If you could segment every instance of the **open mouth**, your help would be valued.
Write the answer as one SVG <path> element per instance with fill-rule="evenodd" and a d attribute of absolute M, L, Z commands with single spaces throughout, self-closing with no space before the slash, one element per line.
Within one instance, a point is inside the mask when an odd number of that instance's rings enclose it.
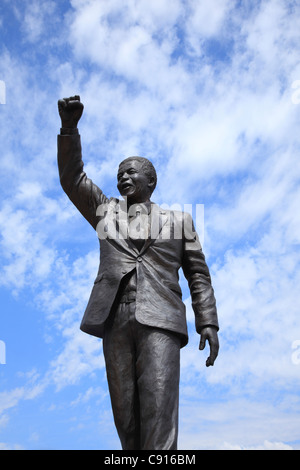
<path fill-rule="evenodd" d="M 133 187 L 133 185 L 129 183 L 126 183 L 122 185 L 122 190 L 126 190 L 132 187 Z"/>

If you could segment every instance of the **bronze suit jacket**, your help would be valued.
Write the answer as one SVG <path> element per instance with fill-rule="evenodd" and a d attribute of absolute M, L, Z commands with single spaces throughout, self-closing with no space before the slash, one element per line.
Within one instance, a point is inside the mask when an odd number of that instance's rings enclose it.
<path fill-rule="evenodd" d="M 179 283 L 178 271 L 181 267 L 189 285 L 195 317 L 196 330 L 199 334 L 202 328 L 209 325 L 219 328 L 214 293 L 208 268 L 197 235 L 189 229 L 194 226 L 191 217 L 188 213 L 164 210 L 155 204 L 151 204 L 151 234 L 140 251 L 135 246 L 129 238 L 122 205 L 118 199 L 112 198 L 108 199 L 103 193 L 86 175 L 83 169 L 80 135 L 58 135 L 58 163 L 61 186 L 68 196 L 82 214 L 98 233 L 100 245 L 100 261 L 99 270 L 80 327 L 83 332 L 99 337 L 103 337 L 104 324 L 110 312 L 117 295 L 121 281 L 125 275 L 136 269 L 136 320 L 143 324 L 168 330 L 181 335 L 181 346 L 187 345 L 188 339 L 185 308 Z"/>

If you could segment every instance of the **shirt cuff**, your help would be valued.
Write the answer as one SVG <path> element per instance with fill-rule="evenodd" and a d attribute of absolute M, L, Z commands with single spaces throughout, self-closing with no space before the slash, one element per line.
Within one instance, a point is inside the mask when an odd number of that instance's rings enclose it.
<path fill-rule="evenodd" d="M 60 135 L 76 135 L 80 134 L 78 132 L 78 128 L 63 128 L 63 126 L 60 130 Z"/>

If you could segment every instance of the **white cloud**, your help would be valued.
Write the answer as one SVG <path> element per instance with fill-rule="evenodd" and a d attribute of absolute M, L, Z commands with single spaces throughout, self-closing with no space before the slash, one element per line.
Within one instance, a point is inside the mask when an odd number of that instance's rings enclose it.
<path fill-rule="evenodd" d="M 147 149 L 149 157 L 164 167 L 166 161 L 169 175 L 164 171 L 161 180 L 162 187 L 179 178 L 183 171 L 187 173 L 187 180 L 181 191 L 187 191 L 189 181 L 212 179 L 215 175 L 224 175 L 251 168 L 256 142 L 263 142 L 262 146 L 272 142 L 272 146 L 286 144 L 293 139 L 297 116 L 290 98 L 290 75 L 297 64 L 296 55 L 286 54 L 281 40 L 285 33 L 289 17 L 286 10 L 277 2 L 276 7 L 268 6 L 282 12 L 283 20 L 279 21 L 277 12 L 273 19 L 275 39 L 270 39 L 275 57 L 280 57 L 280 72 L 275 75 L 273 65 L 262 67 L 260 57 L 255 55 L 252 46 L 241 50 L 233 48 L 231 63 L 226 61 L 218 66 L 219 75 L 214 71 L 213 64 L 208 62 L 191 71 L 186 56 L 170 64 L 170 54 L 177 52 L 179 37 L 162 33 L 163 41 L 159 42 L 155 36 L 156 26 L 143 23 L 144 14 L 132 9 L 132 3 L 127 6 L 123 15 L 119 2 L 72 2 L 76 9 L 70 22 L 72 33 L 72 44 L 79 57 L 89 59 L 100 67 L 98 78 L 92 75 L 84 89 L 87 125 L 82 124 L 83 139 L 92 142 L 104 137 L 108 125 L 114 125 L 116 138 L 108 149 L 118 159 L 118 152 L 124 154 Z M 181 23 L 182 28 L 197 38 L 200 32 L 190 27 L 200 17 L 212 34 L 230 14 L 232 5 L 222 2 L 222 7 L 218 2 L 204 14 L 203 9 L 209 8 L 202 2 L 186 10 Z M 244 19 L 240 26 L 230 32 L 236 46 L 247 38 L 252 45 L 251 39 L 261 22 L 260 17 L 271 15 L 262 8 L 251 13 L 249 20 Z M 120 82 L 113 88 L 109 87 L 103 75 L 102 70 L 119 74 Z M 287 40 L 290 48 L 298 38 L 297 28 L 291 28 Z M 179 19 L 179 3 L 168 20 L 169 25 Z M 136 91 L 129 95 L 126 83 L 134 79 Z M 97 119 L 94 133 L 87 127 Z M 182 49 L 185 49 L 184 35 L 180 40 Z M 193 8 L 199 10 L 198 16 L 191 13 Z M 210 17 L 211 25 L 204 19 Z"/>
<path fill-rule="evenodd" d="M 106 394 L 101 387 L 89 387 L 84 393 L 80 393 L 78 397 L 71 403 L 72 407 L 82 403 L 86 403 L 90 401 L 91 399 L 93 400 L 97 399 L 97 402 L 101 401 L 106 395 Z"/>
<path fill-rule="evenodd" d="M 293 447 L 284 443 L 279 442 L 275 442 L 263 441 L 265 442 L 261 445 L 256 446 L 252 447 L 242 447 L 238 445 L 230 444 L 226 442 L 224 444 L 221 449 L 222 450 L 286 450 L 294 450 Z"/>
<path fill-rule="evenodd" d="M 0 442 L 0 450 L 24 450 L 24 447 L 22 445 L 16 444 L 11 444 Z"/>
<path fill-rule="evenodd" d="M 195 386 L 193 397 L 188 400 L 181 398 L 180 419 L 179 449 L 196 449 L 219 450 L 224 449 L 225 442 L 238 449 L 248 449 L 265 446 L 274 447 L 284 446 L 291 447 L 288 443 L 295 440 L 299 426 L 299 398 L 296 406 L 293 402 L 287 409 L 283 407 L 279 400 L 275 405 L 268 400 L 262 400 L 256 395 L 242 398 L 239 394 L 227 394 L 223 388 L 221 396 L 216 400 L 208 401 L 208 397 L 212 392 L 208 390 L 203 391 L 200 380 Z"/>
<path fill-rule="evenodd" d="M 247 378 L 248 386 L 259 379 L 260 383 L 272 381 L 280 385 L 283 389 L 291 387 L 296 382 L 299 371 L 292 362 L 291 357 L 292 352 L 291 348 L 292 342 L 300 336 L 298 320 L 297 286 L 299 282 L 299 273 L 295 272 L 297 262 L 291 254 L 268 252 L 258 247 L 238 254 L 228 253 L 225 264 L 217 270 L 213 276 L 221 327 L 220 335 L 221 343 L 220 361 L 219 366 L 212 375 L 212 380 L 230 383 L 236 376 Z"/>
<path fill-rule="evenodd" d="M 231 10 L 234 6 L 232 2 L 221 0 L 214 0 L 209 2 L 209 3 L 204 0 L 189 0 L 187 3 L 187 7 L 189 11 L 189 15 L 187 19 L 186 27 L 186 31 L 189 44 L 192 49 L 193 53 L 196 53 L 201 56 L 203 41 L 221 34 L 222 32 L 222 27 L 227 16 L 230 14 Z"/>
<path fill-rule="evenodd" d="M 0 222 L 2 229 L 1 249 L 6 261 L 3 267 L 4 275 L 1 280 L 1 284 L 9 286 L 15 286 L 16 289 L 20 289 L 26 284 L 35 284 L 40 282 L 48 276 L 55 258 L 55 250 L 45 246 L 45 235 L 42 228 L 38 231 L 35 230 L 38 224 L 35 218 L 29 218 L 26 210 L 7 205 L 2 208 L 0 215 Z M 42 218 L 38 217 L 40 223 Z"/>
<path fill-rule="evenodd" d="M 22 400 L 30 400 L 34 399 L 42 393 L 43 393 L 45 385 L 41 382 L 37 383 L 30 383 L 30 380 L 27 386 L 21 387 L 16 388 L 8 391 L 0 392 L 0 413 L 11 408 L 16 406 Z"/>
<path fill-rule="evenodd" d="M 7 415 L 4 415 L 0 416 L 0 429 L 5 427 L 7 424 L 9 420 L 9 417 Z"/>
<path fill-rule="evenodd" d="M 46 29 L 51 18 L 51 22 L 56 20 L 56 6 L 54 1 L 48 0 L 34 0 L 28 4 L 25 5 L 24 11 L 15 6 L 15 12 L 22 22 L 22 29 L 27 40 L 33 43 L 40 40 L 45 33 L 45 29 Z"/>
<path fill-rule="evenodd" d="M 178 95 L 179 86 L 187 86 L 189 81 L 188 75 L 183 67 L 179 63 L 173 66 L 170 62 L 170 55 L 176 47 L 178 41 L 173 33 L 169 31 L 168 27 L 174 27 L 176 18 L 180 10 L 179 2 L 175 3 L 171 13 L 165 2 L 161 2 L 160 11 L 163 5 L 167 14 L 160 16 L 160 21 L 156 22 L 157 8 L 158 4 L 149 5 L 144 2 L 139 2 L 136 9 L 135 2 L 127 2 L 125 7 L 122 2 L 102 2 L 88 2 L 76 10 L 70 23 L 71 27 L 71 36 L 70 40 L 78 56 L 82 58 L 86 57 L 96 64 L 107 70 L 119 75 L 124 79 L 146 87 L 159 98 L 163 97 L 171 106 L 181 98 L 181 94 Z M 116 7 L 118 13 L 117 18 L 115 12 Z M 155 16 L 151 21 L 151 14 Z M 86 49 L 86 44 L 90 45 Z"/>
<path fill-rule="evenodd" d="M 299 6 L 296 2 L 292 5 L 287 2 L 270 1 L 261 2 L 259 9 L 254 12 L 256 13 L 251 15 L 251 21 L 243 24 L 243 31 L 247 33 L 247 46 L 248 50 L 256 55 L 260 64 L 265 64 L 266 68 L 270 71 L 270 67 L 276 75 L 280 74 L 281 68 L 283 64 L 289 64 L 294 66 L 296 51 L 293 46 L 296 45 L 297 37 L 299 40 L 299 31 L 297 19 L 297 15 L 299 12 Z"/>
<path fill-rule="evenodd" d="M 79 326 L 76 324 L 69 328 L 65 328 L 63 335 L 65 339 L 62 352 L 54 359 L 50 365 L 49 376 L 49 380 L 56 385 L 58 391 L 68 385 L 78 383 L 83 376 L 91 375 L 99 369 L 104 367 L 104 360 L 100 348 L 100 340 L 95 338 L 91 338 L 79 331 Z"/>

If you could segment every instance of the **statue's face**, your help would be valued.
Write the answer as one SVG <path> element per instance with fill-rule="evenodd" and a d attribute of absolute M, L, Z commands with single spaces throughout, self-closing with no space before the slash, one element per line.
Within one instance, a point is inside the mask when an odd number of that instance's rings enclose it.
<path fill-rule="evenodd" d="M 147 201 L 149 199 L 151 192 L 149 188 L 150 187 L 150 183 L 148 175 L 146 175 L 143 169 L 143 164 L 139 161 L 133 159 L 127 161 L 120 164 L 118 173 L 117 177 L 118 181 L 117 186 L 120 193 L 123 197 L 126 197 L 129 202 L 139 203 Z"/>

